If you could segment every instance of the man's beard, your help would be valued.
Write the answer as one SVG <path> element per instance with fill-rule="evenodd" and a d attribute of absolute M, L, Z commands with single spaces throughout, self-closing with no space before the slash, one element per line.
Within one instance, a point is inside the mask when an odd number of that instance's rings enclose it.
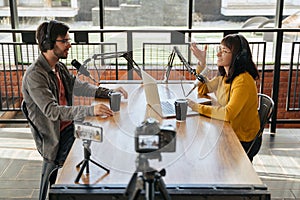
<path fill-rule="evenodd" d="M 55 56 L 59 59 L 66 59 L 67 57 L 66 55 L 65 57 L 64 51 L 60 50 L 57 46 L 54 46 L 53 52 Z"/>

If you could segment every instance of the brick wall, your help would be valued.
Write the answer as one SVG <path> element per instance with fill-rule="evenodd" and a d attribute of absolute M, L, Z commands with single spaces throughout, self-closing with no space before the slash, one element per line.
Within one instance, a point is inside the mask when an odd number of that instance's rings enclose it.
<path fill-rule="evenodd" d="M 8 71 L 4 72 L 2 69 L 0 72 L 0 78 L 1 96 L 3 98 L 7 96 L 10 97 L 19 97 L 23 94 L 20 94 L 20 90 L 21 90 L 20 86 L 22 85 L 18 84 L 22 82 L 22 71 L 18 71 L 18 74 L 16 70 Z"/>

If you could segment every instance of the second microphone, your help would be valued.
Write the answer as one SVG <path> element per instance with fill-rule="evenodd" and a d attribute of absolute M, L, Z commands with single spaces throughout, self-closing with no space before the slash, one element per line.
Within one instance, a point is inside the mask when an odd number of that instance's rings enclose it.
<path fill-rule="evenodd" d="M 74 59 L 71 61 L 71 65 L 76 68 L 79 73 L 85 75 L 87 77 L 88 77 L 93 80 L 93 81 L 97 83 L 97 82 L 94 78 L 90 73 L 87 68 L 75 59 Z"/>

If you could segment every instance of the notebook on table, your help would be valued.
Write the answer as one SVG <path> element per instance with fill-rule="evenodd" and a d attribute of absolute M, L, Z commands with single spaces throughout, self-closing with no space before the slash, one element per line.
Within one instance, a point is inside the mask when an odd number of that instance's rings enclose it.
<path fill-rule="evenodd" d="M 156 81 L 153 77 L 143 70 L 141 70 L 142 78 L 144 86 L 144 90 L 146 98 L 147 104 L 156 112 L 163 118 L 169 118 L 176 117 L 175 108 L 174 104 L 176 99 L 160 99 L 157 82 Z M 189 107 L 188 106 L 187 116 L 195 115 L 199 115 L 199 113 L 194 111 Z"/>

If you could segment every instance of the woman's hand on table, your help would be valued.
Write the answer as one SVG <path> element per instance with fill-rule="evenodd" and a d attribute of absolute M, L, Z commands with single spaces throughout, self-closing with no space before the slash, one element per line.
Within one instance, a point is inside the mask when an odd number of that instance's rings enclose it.
<path fill-rule="evenodd" d="M 198 104 L 198 103 L 190 99 L 187 99 L 188 103 L 188 106 L 193 109 L 194 106 Z"/>

